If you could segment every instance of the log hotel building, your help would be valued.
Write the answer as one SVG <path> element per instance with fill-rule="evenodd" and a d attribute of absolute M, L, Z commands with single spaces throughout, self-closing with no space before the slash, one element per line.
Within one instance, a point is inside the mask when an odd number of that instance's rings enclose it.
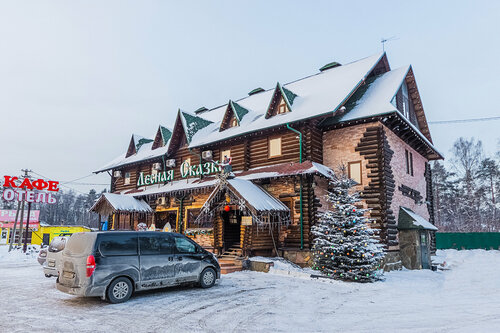
<path fill-rule="evenodd" d="M 342 164 L 351 178 L 357 182 L 356 189 L 362 192 L 362 204 L 370 209 L 371 227 L 379 230 L 378 236 L 386 247 L 385 269 L 428 267 L 434 232 L 432 191 L 429 161 L 443 158 L 434 147 L 411 66 L 391 70 L 385 52 L 344 65 L 334 62 L 323 66 L 316 74 L 285 84 L 278 83 L 271 89 L 255 88 L 245 97 L 212 109 L 201 108 L 193 112 L 178 110 L 173 128 L 159 125 L 155 136 L 148 138 L 133 134 L 125 153 L 95 172 L 108 172 L 111 177 L 111 192 L 102 196 L 90 210 L 109 217 L 113 229 L 135 229 L 140 222 L 159 231 L 168 229 L 186 234 L 214 252 L 244 256 L 279 254 L 301 265 L 307 265 L 311 258 L 310 250 L 313 240 L 310 227 L 318 221 L 318 213 L 328 208 L 325 198 L 331 177 Z"/>

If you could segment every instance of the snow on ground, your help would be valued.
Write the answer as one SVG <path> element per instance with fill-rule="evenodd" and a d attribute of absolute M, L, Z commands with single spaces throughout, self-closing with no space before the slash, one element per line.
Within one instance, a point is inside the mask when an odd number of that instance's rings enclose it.
<path fill-rule="evenodd" d="M 35 256 L 27 256 L 17 253 L 6 255 L 7 247 L 0 246 L 0 332 L 59 332 L 71 330 L 82 332 L 320 332 L 346 331 L 355 332 L 482 332 L 497 331 L 500 326 L 500 251 L 468 250 L 463 251 L 447 250 L 438 252 L 438 259 L 445 262 L 449 270 L 433 272 L 429 270 L 389 272 L 384 281 L 371 284 L 346 283 L 327 279 L 313 279 L 306 277 L 308 273 L 281 261 L 269 274 L 247 271 L 224 275 L 219 284 L 209 290 L 185 287 L 143 292 L 134 296 L 126 303 L 113 305 L 103 302 L 98 298 L 79 298 L 56 291 L 54 278 L 45 278 Z M 305 274 L 285 276 L 278 272 L 288 271 Z"/>

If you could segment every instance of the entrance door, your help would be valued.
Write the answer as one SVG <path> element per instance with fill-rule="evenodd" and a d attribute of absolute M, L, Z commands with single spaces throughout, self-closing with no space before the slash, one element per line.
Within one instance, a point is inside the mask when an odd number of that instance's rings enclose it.
<path fill-rule="evenodd" d="M 420 245 L 421 255 L 422 269 L 430 269 L 429 255 L 428 240 L 427 232 L 425 231 L 420 231 Z"/>
<path fill-rule="evenodd" d="M 224 238 L 224 246 L 226 250 L 232 247 L 240 247 L 240 240 L 241 222 L 241 218 L 236 211 L 231 211 L 229 212 L 223 212 L 222 215 L 224 226 L 224 230 L 223 234 Z"/>
<path fill-rule="evenodd" d="M 0 244 L 7 244 L 7 241 L 8 229 L 4 228 L 1 229 L 0 240 Z"/>

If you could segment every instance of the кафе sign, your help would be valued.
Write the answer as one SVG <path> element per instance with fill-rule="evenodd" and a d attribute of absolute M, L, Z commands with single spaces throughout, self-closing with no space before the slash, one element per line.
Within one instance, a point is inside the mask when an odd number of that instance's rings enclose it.
<path fill-rule="evenodd" d="M 188 161 L 184 161 L 180 166 L 179 170 L 182 178 L 193 177 L 202 175 L 206 175 L 216 173 L 220 173 L 222 169 L 218 161 L 202 163 L 194 165 L 190 165 Z M 146 175 L 142 172 L 140 172 L 137 183 L 137 187 L 159 183 L 163 183 L 173 181 L 174 177 L 174 169 L 166 171 L 162 171 L 155 174 Z"/>
<path fill-rule="evenodd" d="M 33 203 L 37 203 L 41 202 L 51 204 L 56 203 L 56 198 L 51 192 L 59 192 L 58 184 L 60 183 L 56 181 L 46 181 L 42 179 L 39 179 L 32 181 L 28 178 L 26 178 L 21 182 L 18 177 L 4 176 L 4 182 L 3 186 L 4 188 L 2 196 L 4 200 L 9 201 L 17 200 L 18 201 L 24 201 Z M 35 193 L 35 189 L 41 191 Z M 42 191 L 50 191 L 48 193 Z"/>

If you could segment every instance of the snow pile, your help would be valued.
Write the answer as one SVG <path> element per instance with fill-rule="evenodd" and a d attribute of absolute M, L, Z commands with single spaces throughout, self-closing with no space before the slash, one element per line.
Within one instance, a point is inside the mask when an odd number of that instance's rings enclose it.
<path fill-rule="evenodd" d="M 405 270 L 386 273 L 386 281 L 360 284 L 327 279 L 295 278 L 291 272 L 305 271 L 278 258 L 252 258 L 256 260 L 272 261 L 276 266 L 270 274 L 248 271 L 237 272 L 222 276 L 219 284 L 209 289 L 184 287 L 155 290 L 137 293 L 128 302 L 120 304 L 107 304 L 97 298 L 81 298 L 62 293 L 54 287 L 55 279 L 43 277 L 40 265 L 35 261 L 14 267 L 0 260 L 0 281 L 2 296 L 0 300 L 0 332 L 36 331 L 65 332 L 69 329 L 80 332 L 237 332 L 464 332 L 496 332 L 500 326 L 500 285 L 497 280 L 500 273 L 500 251 L 468 250 L 463 251 L 447 250 L 438 252 L 436 257 L 450 263 L 451 270 L 433 272 L 429 270 Z M 292 274 L 284 276 L 274 273 L 280 267 Z M 8 249 L 0 245 L 1 255 Z M 28 317 L 29 321 L 19 320 Z"/>
<path fill-rule="evenodd" d="M 26 254 L 22 250 L 22 246 L 14 246 L 11 252 L 8 251 L 10 245 L 2 245 L 0 248 L 0 263 L 13 263 L 30 262 L 37 259 L 38 253 L 41 248 L 37 245 L 28 245 Z"/>
<path fill-rule="evenodd" d="M 285 275 L 294 277 L 305 278 L 310 278 L 311 274 L 317 274 L 310 267 L 303 268 L 281 257 L 264 257 L 256 256 L 249 259 L 251 261 L 256 261 L 260 262 L 273 263 L 268 273 L 278 275 Z"/>

